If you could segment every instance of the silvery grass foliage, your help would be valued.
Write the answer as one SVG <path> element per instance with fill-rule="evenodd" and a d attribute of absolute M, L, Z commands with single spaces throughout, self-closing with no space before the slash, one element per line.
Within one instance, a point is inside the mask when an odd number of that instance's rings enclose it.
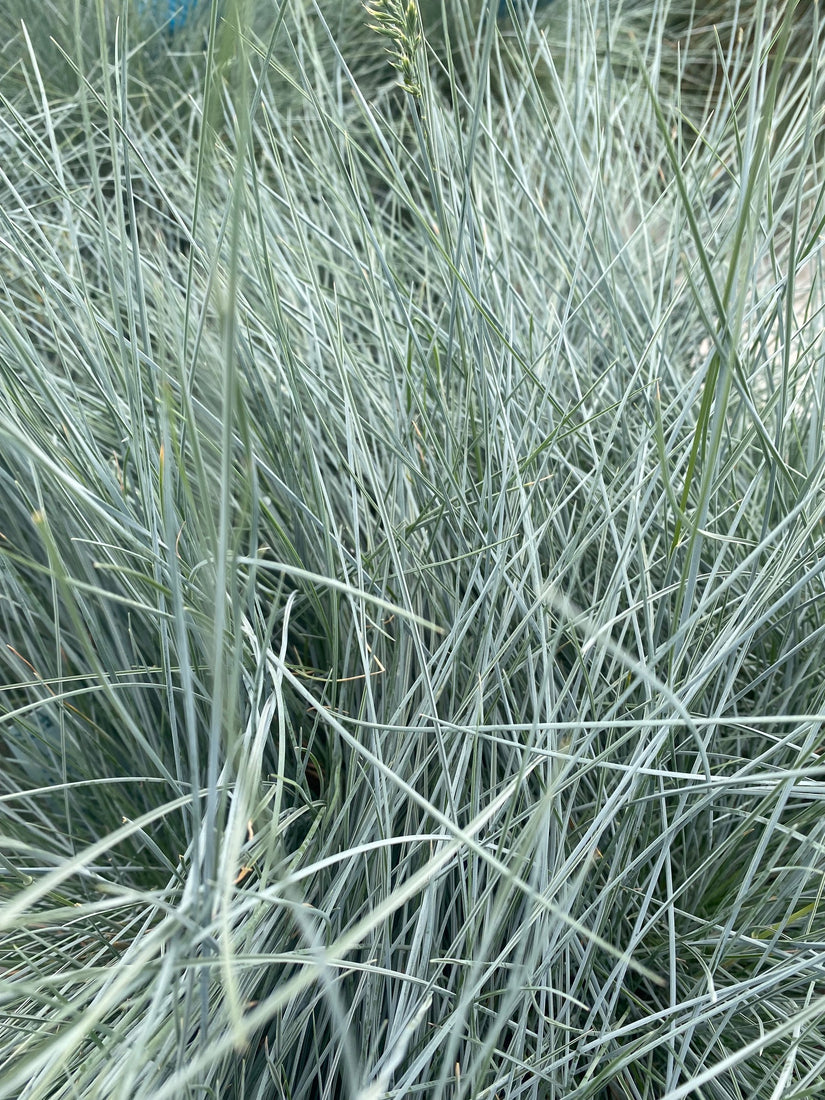
<path fill-rule="evenodd" d="M 142 13 L 165 23 L 171 32 L 184 26 L 189 16 L 198 6 L 198 0 L 138 0 L 138 10 Z M 498 17 L 503 19 L 508 13 L 508 0 L 499 0 Z M 515 0 L 514 11 L 519 12 L 522 7 L 527 7 L 529 0 Z M 532 7 L 542 7 L 553 0 L 534 0 Z M 417 5 L 412 5 L 413 10 Z"/>
<path fill-rule="evenodd" d="M 81 34 L 55 35 L 76 81 L 52 86 L 28 27 L 1 78 L 0 279 L 0 683 L 0 1096 L 24 1100 L 234 1098 L 779 1098 L 818 1096 L 825 1084 L 823 1040 L 823 466 L 822 33 L 816 4 L 723 5 L 713 35 L 680 5 L 551 4 L 546 22 L 503 28 L 488 4 L 458 65 L 426 36 L 414 45 L 415 95 L 404 92 L 374 31 L 374 68 L 353 67 L 325 10 L 286 1 L 226 23 L 182 89 L 180 47 L 100 26 L 98 60 L 89 60 Z M 69 28 L 89 10 L 51 0 L 47 10 Z"/>

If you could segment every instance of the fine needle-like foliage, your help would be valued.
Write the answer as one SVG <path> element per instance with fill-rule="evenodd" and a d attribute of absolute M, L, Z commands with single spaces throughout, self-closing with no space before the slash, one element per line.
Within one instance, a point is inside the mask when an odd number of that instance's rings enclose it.
<path fill-rule="evenodd" d="M 808 0 L 570 2 L 419 5 L 338 0 L 204 0 L 173 33 L 131 0 L 6 0 L 0 19 L 0 1005 L 0 1100 L 802 1100 L 825 1091 L 825 785 L 825 303 L 822 6 Z"/>

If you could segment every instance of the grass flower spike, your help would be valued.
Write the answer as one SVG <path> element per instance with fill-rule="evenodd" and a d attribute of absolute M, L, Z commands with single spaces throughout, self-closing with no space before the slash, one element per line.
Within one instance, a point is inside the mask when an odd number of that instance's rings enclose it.
<path fill-rule="evenodd" d="M 399 72 L 399 85 L 418 99 L 421 95 L 421 86 L 417 70 L 417 52 L 421 42 L 420 15 L 415 0 L 372 0 L 364 5 L 372 22 L 369 27 L 390 42 L 387 49 L 392 67 Z"/>

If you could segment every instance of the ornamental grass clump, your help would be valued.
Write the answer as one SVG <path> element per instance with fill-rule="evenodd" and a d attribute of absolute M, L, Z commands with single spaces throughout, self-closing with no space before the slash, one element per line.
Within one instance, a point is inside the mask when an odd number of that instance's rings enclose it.
<path fill-rule="evenodd" d="M 822 28 L 812 3 L 740 4 L 735 35 L 684 33 L 671 51 L 665 33 L 684 4 L 554 4 L 503 23 L 492 0 L 448 51 L 422 11 L 410 69 L 358 0 L 359 25 L 337 25 L 331 5 L 249 3 L 167 32 L 139 30 L 133 5 L 52 1 L 5 39 L 0 141 L 0 1098 L 18 1100 L 513 1098 L 520 1100 L 801 1100 L 825 1089 L 822 765 L 825 535 Z M 710 81 L 703 95 L 682 93 L 701 71 Z"/>

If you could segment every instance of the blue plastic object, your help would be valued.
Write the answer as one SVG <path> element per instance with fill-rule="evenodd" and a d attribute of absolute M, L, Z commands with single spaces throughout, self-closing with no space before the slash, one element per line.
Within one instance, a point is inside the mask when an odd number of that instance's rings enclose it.
<path fill-rule="evenodd" d="M 150 15 L 158 25 L 165 25 L 170 33 L 183 27 L 190 15 L 198 5 L 199 0 L 139 0 L 138 9 L 140 13 Z"/>
<path fill-rule="evenodd" d="M 508 13 L 508 0 L 500 0 L 497 14 L 499 19 L 506 17 Z M 533 0 L 513 0 L 513 6 L 517 11 L 519 7 L 526 7 L 531 6 Z M 539 9 L 548 5 L 553 0 L 536 0 L 534 8 Z"/>

